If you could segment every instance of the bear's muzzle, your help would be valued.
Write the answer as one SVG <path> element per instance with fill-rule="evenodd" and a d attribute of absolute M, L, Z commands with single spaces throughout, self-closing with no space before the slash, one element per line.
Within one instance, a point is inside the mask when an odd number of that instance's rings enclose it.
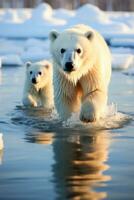
<path fill-rule="evenodd" d="M 75 68 L 73 62 L 66 62 L 65 65 L 64 71 L 69 72 L 75 71 Z"/>

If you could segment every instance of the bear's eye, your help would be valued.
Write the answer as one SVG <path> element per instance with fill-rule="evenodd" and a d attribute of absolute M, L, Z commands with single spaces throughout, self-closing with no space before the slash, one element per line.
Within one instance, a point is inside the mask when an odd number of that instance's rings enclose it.
<path fill-rule="evenodd" d="M 81 53 L 81 49 L 79 48 L 75 50 L 77 51 L 76 52 L 79 54 Z"/>
<path fill-rule="evenodd" d="M 38 72 L 39 75 L 42 75 L 42 72 Z"/>
<path fill-rule="evenodd" d="M 32 74 L 32 71 L 30 71 L 30 74 Z"/>
<path fill-rule="evenodd" d="M 66 50 L 62 48 L 61 50 L 61 54 L 63 54 Z"/>

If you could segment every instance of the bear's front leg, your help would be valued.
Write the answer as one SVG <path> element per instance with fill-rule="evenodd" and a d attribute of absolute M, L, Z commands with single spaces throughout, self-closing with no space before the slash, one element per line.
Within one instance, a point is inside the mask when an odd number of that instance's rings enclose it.
<path fill-rule="evenodd" d="M 100 91 L 101 90 L 96 90 L 86 95 L 83 99 L 81 110 L 80 116 L 80 120 L 84 122 L 94 122 L 100 119 L 100 118 L 104 113 L 106 107 L 107 101 L 107 96 L 106 92 Z"/>
<path fill-rule="evenodd" d="M 50 81 L 46 86 L 45 88 L 44 86 L 44 88 L 40 90 L 39 94 L 41 102 L 41 106 L 45 109 L 53 109 L 54 107 L 54 100 L 53 91 L 53 87 Z"/>
<path fill-rule="evenodd" d="M 37 102 L 33 99 L 32 95 L 28 94 L 24 96 L 23 99 L 23 105 L 27 107 L 37 107 Z"/>
<path fill-rule="evenodd" d="M 62 120 L 66 120 L 70 117 L 72 112 L 70 108 L 71 107 L 68 101 L 61 97 L 56 98 L 55 96 L 55 105 L 58 112 L 59 116 Z"/>
<path fill-rule="evenodd" d="M 55 106 L 59 115 L 59 117 L 63 120 L 67 120 L 70 116 L 71 118 L 72 113 L 77 112 L 79 110 L 80 106 L 80 100 L 78 93 L 76 89 L 76 86 L 70 82 L 66 79 L 61 77 L 58 79 L 57 77 L 59 76 L 59 72 L 56 71 L 54 74 L 54 98 Z"/>

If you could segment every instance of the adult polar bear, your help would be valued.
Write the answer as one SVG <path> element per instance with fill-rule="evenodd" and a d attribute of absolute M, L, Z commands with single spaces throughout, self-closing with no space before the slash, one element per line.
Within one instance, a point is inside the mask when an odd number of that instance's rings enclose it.
<path fill-rule="evenodd" d="M 72 112 L 78 112 L 81 108 L 80 117 L 81 120 L 87 122 L 92 122 L 98 120 L 103 114 L 105 110 L 107 103 L 107 99 L 108 87 L 111 75 L 111 56 L 107 45 L 102 36 L 92 28 L 82 24 L 79 24 L 59 34 L 57 31 L 51 31 L 49 37 L 51 42 L 50 47 L 51 52 L 53 60 L 54 74 L 54 88 L 55 104 L 58 112 L 61 118 L 65 120 L 70 116 Z"/>

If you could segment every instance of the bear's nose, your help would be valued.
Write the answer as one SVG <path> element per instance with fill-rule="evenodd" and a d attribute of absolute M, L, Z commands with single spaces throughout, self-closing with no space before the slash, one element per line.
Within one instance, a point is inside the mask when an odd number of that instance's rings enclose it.
<path fill-rule="evenodd" d="M 73 71 L 74 66 L 72 62 L 66 62 L 65 67 L 65 71 L 71 72 L 72 71 Z"/>
<path fill-rule="evenodd" d="M 35 84 L 37 83 L 36 78 L 32 78 L 32 83 Z"/>

